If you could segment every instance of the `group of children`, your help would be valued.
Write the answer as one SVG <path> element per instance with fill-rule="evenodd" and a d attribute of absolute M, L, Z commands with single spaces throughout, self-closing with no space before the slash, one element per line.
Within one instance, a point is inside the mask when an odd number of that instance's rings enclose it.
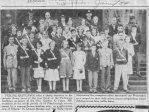
<path fill-rule="evenodd" d="M 86 80 L 86 74 L 88 74 L 89 92 L 92 93 L 92 92 L 96 93 L 98 85 L 98 77 L 101 76 L 101 82 L 100 86 L 102 92 L 116 92 L 118 89 L 121 76 L 123 80 L 123 88 L 125 92 L 129 92 L 127 88 L 129 76 L 129 74 L 133 74 L 132 69 L 132 58 L 134 55 L 134 44 L 130 42 L 132 38 L 124 33 L 123 25 L 118 25 L 118 32 L 113 36 L 109 36 L 109 27 L 104 28 L 102 32 L 99 33 L 97 28 L 92 26 L 91 29 L 85 24 L 85 19 L 82 19 L 80 26 L 75 29 L 69 26 L 70 24 L 66 25 L 62 27 L 58 26 L 52 26 L 52 31 L 48 32 L 49 29 L 45 28 L 40 24 L 45 24 L 40 21 L 39 30 L 36 34 L 33 32 L 31 27 L 27 27 L 24 29 L 26 33 L 22 35 L 18 29 L 12 28 L 12 32 L 16 29 L 16 36 L 12 34 L 9 37 L 9 44 L 4 47 L 4 66 L 8 72 L 8 80 L 9 91 L 16 91 L 17 75 L 17 68 L 20 68 L 21 74 L 22 92 L 31 92 L 31 87 L 30 82 L 31 74 L 30 70 L 33 69 L 34 71 L 34 78 L 37 79 L 37 92 L 42 92 L 42 80 L 48 81 L 49 85 L 49 92 L 56 92 L 56 82 L 62 79 L 63 88 L 63 92 L 69 92 L 69 80 L 72 78 L 76 80 L 77 91 L 82 91 L 82 83 L 85 78 Z M 110 73 L 112 67 L 115 67 L 114 89 L 111 91 L 111 71 Z M 131 27 L 137 30 L 137 28 L 135 25 Z M 101 73 L 99 72 L 101 69 Z"/>

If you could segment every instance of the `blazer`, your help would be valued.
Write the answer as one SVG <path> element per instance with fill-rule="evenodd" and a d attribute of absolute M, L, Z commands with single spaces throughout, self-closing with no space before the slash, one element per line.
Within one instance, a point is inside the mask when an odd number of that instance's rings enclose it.
<path fill-rule="evenodd" d="M 61 56 L 59 50 L 56 48 L 51 52 L 51 50 L 49 49 L 46 50 L 44 54 L 44 62 L 47 67 L 51 69 L 56 69 L 60 65 L 60 62 L 61 62 Z M 50 59 L 54 58 L 53 54 L 54 54 L 56 59 L 53 60 Z M 52 54 L 52 52 L 54 53 Z"/>
<path fill-rule="evenodd" d="M 66 40 L 64 36 L 60 35 L 60 36 L 59 38 L 57 34 L 55 37 L 52 37 L 52 40 L 54 40 L 56 44 L 56 48 L 59 49 L 61 48 L 63 40 Z"/>
<path fill-rule="evenodd" d="M 44 59 L 44 50 L 41 49 L 40 57 L 42 60 L 42 62 L 38 63 L 39 58 L 35 52 L 37 52 L 37 50 L 31 52 L 33 53 L 31 54 L 32 56 L 32 67 L 35 68 L 37 68 L 40 64 L 41 67 L 45 67 L 43 59 Z"/>
<path fill-rule="evenodd" d="M 109 35 L 112 36 L 115 34 L 117 34 L 118 31 L 117 30 L 118 25 L 115 26 L 115 30 L 112 25 L 112 24 L 108 26 L 109 28 Z"/>
<path fill-rule="evenodd" d="M 27 47 L 26 50 L 27 53 L 29 57 L 26 58 L 27 55 L 25 54 L 24 50 L 20 47 L 19 46 L 17 55 L 18 61 L 18 66 L 22 67 L 26 67 L 31 65 L 32 63 L 32 58 L 31 54 L 32 50 Z"/>
<path fill-rule="evenodd" d="M 138 44 L 136 45 L 134 45 L 134 50 L 135 52 L 139 52 L 140 51 L 140 47 L 142 43 L 142 38 L 140 33 L 137 33 L 136 32 L 135 40 L 134 39 L 133 38 L 132 34 L 130 34 L 131 39 L 130 37 L 130 43 L 135 44 L 135 41 L 136 39 Z"/>
<path fill-rule="evenodd" d="M 95 55 L 94 57 L 91 51 L 89 52 L 87 52 L 86 63 L 85 68 L 86 66 L 86 69 L 93 71 L 99 71 L 100 66 L 100 62 L 99 55 L 96 51 L 95 54 Z"/>

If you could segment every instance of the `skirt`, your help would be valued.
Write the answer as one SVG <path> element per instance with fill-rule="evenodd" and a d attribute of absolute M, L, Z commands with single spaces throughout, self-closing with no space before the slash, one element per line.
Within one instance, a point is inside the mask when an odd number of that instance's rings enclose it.
<path fill-rule="evenodd" d="M 51 68 L 48 69 L 45 71 L 45 75 L 44 80 L 49 81 L 59 81 L 60 79 L 59 78 L 59 74 L 58 69 L 49 69 Z"/>
<path fill-rule="evenodd" d="M 35 68 L 34 71 L 34 78 L 44 78 L 44 71 L 42 67 L 37 67 L 39 68 Z"/>
<path fill-rule="evenodd" d="M 85 69 L 80 69 L 82 70 L 78 69 L 75 68 L 74 71 L 73 75 L 73 79 L 79 79 L 77 80 L 81 79 L 79 80 L 84 79 L 85 79 Z"/>

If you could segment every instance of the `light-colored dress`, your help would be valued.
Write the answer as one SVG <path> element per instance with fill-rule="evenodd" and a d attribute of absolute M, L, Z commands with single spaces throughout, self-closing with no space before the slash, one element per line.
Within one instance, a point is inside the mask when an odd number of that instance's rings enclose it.
<path fill-rule="evenodd" d="M 72 76 L 72 61 L 71 63 L 72 57 L 72 51 L 69 49 L 62 49 L 60 50 L 61 56 L 60 70 L 60 78 L 68 78 Z"/>
<path fill-rule="evenodd" d="M 45 75 L 44 80 L 49 81 L 59 81 L 60 79 L 59 78 L 59 74 L 58 69 L 52 69 L 48 68 L 45 73 Z"/>
<path fill-rule="evenodd" d="M 44 73 L 43 66 L 42 68 L 39 64 L 37 68 L 34 68 L 34 78 L 44 78 Z M 37 49 L 38 60 L 41 61 L 43 60 L 41 58 L 39 59 L 41 53 L 41 49 Z"/>
<path fill-rule="evenodd" d="M 84 66 L 86 62 L 86 55 L 84 51 L 75 51 L 73 52 L 74 58 L 74 64 L 73 71 L 74 69 L 73 79 L 85 79 L 85 70 Z"/>
<path fill-rule="evenodd" d="M 134 52 L 134 48 L 133 44 L 129 43 L 126 44 L 126 48 L 128 51 L 128 59 L 127 66 L 128 66 L 127 70 L 128 74 L 133 74 L 133 70 L 132 57 L 133 57 L 135 53 Z"/>

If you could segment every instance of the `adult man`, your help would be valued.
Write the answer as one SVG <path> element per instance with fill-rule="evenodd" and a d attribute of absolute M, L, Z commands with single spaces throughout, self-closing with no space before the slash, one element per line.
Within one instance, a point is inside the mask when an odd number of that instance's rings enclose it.
<path fill-rule="evenodd" d="M 117 18 L 115 17 L 113 17 L 111 23 L 112 24 L 108 26 L 109 28 L 109 35 L 112 36 L 118 32 L 117 29 L 118 25 L 117 22 Z"/>

